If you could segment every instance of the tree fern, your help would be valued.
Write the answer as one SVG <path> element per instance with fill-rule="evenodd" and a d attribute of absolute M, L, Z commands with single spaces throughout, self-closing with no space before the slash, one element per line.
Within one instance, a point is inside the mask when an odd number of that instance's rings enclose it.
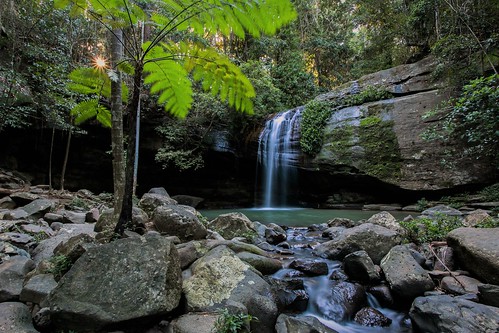
<path fill-rule="evenodd" d="M 111 127 L 111 115 L 109 110 L 105 107 L 101 105 L 98 99 L 91 99 L 79 103 L 69 112 L 74 118 L 75 125 L 79 125 L 84 122 L 90 119 L 95 118 L 105 127 Z"/>

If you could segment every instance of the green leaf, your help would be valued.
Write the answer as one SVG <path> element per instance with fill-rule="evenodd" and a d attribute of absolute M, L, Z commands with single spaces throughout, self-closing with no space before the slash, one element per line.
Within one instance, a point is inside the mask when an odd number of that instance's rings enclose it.
<path fill-rule="evenodd" d="M 99 99 L 93 99 L 78 103 L 70 112 L 71 115 L 75 117 L 75 125 L 79 125 L 84 122 L 95 117 L 99 111 L 97 110 L 99 103 Z"/>

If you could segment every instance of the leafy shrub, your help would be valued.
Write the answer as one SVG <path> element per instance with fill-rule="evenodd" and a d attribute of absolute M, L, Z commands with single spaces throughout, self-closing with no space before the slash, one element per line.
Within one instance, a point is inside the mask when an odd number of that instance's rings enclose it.
<path fill-rule="evenodd" d="M 320 150 L 322 146 L 324 134 L 324 129 L 333 111 L 330 103 L 326 102 L 313 100 L 306 105 L 302 115 L 301 126 L 301 134 L 300 143 L 302 151 L 308 154 L 313 155 L 317 154 Z"/>
<path fill-rule="evenodd" d="M 474 227 L 478 228 L 499 228 L 499 219 L 490 217 L 479 223 Z"/>
<path fill-rule="evenodd" d="M 71 268 L 72 264 L 71 260 L 66 256 L 64 255 L 58 255 L 50 258 L 49 262 L 52 264 L 52 268 L 48 272 L 53 274 L 55 279 L 58 280 Z"/>
<path fill-rule="evenodd" d="M 249 332 L 248 328 L 249 324 L 252 320 L 256 320 L 256 318 L 248 314 L 239 313 L 235 314 L 229 313 L 228 309 L 223 309 L 219 312 L 219 316 L 217 319 L 214 326 L 213 333 L 232 333 Z"/>
<path fill-rule="evenodd" d="M 385 89 L 386 88 L 371 85 L 366 87 L 357 94 L 350 95 L 343 100 L 343 104 L 346 106 L 360 105 L 366 103 L 386 99 L 392 97 L 392 94 Z"/>
<path fill-rule="evenodd" d="M 439 214 L 432 218 L 423 217 L 409 221 L 403 221 L 399 223 L 406 231 L 406 238 L 410 241 L 419 244 L 428 243 L 434 241 L 439 241 L 444 240 L 449 232 L 455 229 L 463 226 L 460 217 L 448 216 L 443 214 Z"/>
<path fill-rule="evenodd" d="M 429 204 L 427 200 L 424 197 L 417 201 L 417 206 L 420 211 L 422 211 L 428 208 L 429 206 Z"/>
<path fill-rule="evenodd" d="M 489 186 L 485 188 L 481 191 L 480 192 L 481 195 L 485 197 L 483 198 L 488 201 L 499 201 L 499 183 L 496 183 L 496 184 Z"/>

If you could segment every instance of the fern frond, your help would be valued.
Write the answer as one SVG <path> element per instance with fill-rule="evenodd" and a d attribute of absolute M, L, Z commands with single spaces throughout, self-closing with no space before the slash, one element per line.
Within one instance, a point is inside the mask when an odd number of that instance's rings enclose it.
<path fill-rule="evenodd" d="M 104 73 L 95 69 L 91 68 L 77 68 L 70 73 L 69 77 L 72 82 L 67 85 L 72 91 L 88 95 L 91 94 L 101 95 L 107 98 L 110 96 L 110 80 L 108 76 Z"/>
<path fill-rule="evenodd" d="M 104 127 L 111 128 L 112 126 L 111 112 L 107 108 L 100 104 L 98 104 L 97 109 L 97 114 L 96 118 L 98 122 L 104 126 Z"/>
<path fill-rule="evenodd" d="M 180 43 L 165 45 L 170 51 L 170 53 L 175 54 L 183 59 L 183 64 L 186 70 L 191 73 L 194 80 L 202 83 L 203 90 L 209 92 L 214 96 L 218 95 L 222 101 L 227 101 L 230 106 L 241 112 L 252 113 L 253 109 L 252 99 L 255 95 L 254 88 L 249 80 L 236 65 L 231 62 L 225 55 L 218 53 L 216 49 L 202 46 L 185 42 Z"/>
<path fill-rule="evenodd" d="M 75 117 L 75 125 L 79 125 L 84 122 L 95 117 L 98 113 L 97 109 L 99 104 L 99 99 L 93 99 L 78 103 L 70 112 L 71 115 Z"/>
<path fill-rule="evenodd" d="M 192 84 L 188 78 L 188 74 L 184 67 L 173 59 L 173 55 L 166 49 L 160 46 L 156 46 L 150 51 L 144 67 L 144 71 L 147 75 L 144 80 L 144 83 L 151 84 L 151 93 L 159 94 L 158 102 L 164 105 L 165 109 L 175 115 L 182 118 L 186 116 L 192 104 Z"/>

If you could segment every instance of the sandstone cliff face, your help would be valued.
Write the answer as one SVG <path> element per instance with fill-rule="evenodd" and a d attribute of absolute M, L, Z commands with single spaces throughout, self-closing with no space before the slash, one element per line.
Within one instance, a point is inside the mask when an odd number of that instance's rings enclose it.
<path fill-rule="evenodd" d="M 458 144 L 454 146 L 445 146 L 437 142 L 428 142 L 422 139 L 421 134 L 430 126 L 432 121 L 423 119 L 423 115 L 450 98 L 451 90 L 443 81 L 434 80 L 431 75 L 436 64 L 431 57 L 414 64 L 404 65 L 365 76 L 354 82 L 342 86 L 332 92 L 319 96 L 318 100 L 330 100 L 357 92 L 372 86 L 382 87 L 393 94 L 393 98 L 340 109 L 331 116 L 326 127 L 324 143 L 320 152 L 316 157 L 305 162 L 302 168 L 336 174 L 344 172 L 370 176 L 403 189 L 412 190 L 436 190 L 487 182 L 493 173 L 490 165 L 486 160 L 465 158 L 458 152 L 462 151 Z"/>

